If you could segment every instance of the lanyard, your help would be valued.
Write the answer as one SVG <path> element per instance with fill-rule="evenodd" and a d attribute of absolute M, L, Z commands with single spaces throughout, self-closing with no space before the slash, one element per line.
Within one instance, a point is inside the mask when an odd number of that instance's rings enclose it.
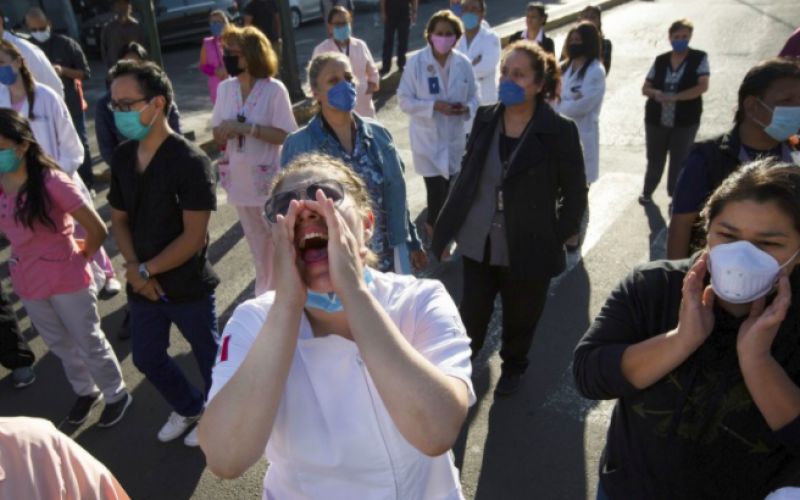
<path fill-rule="evenodd" d="M 528 132 L 533 120 L 533 117 L 528 121 L 513 150 L 509 150 L 508 145 L 509 139 L 505 132 L 505 122 L 504 115 L 501 119 L 501 134 L 499 138 L 499 152 L 501 161 L 503 168 L 503 176 L 504 178 L 512 159 L 516 157 L 517 152 Z"/>
<path fill-rule="evenodd" d="M 339 51 L 349 57 L 350 42 L 349 39 L 344 49 L 341 49 L 343 48 L 339 46 L 339 44 L 334 41 L 334 43 Z"/>
<path fill-rule="evenodd" d="M 237 113 L 236 120 L 240 123 L 245 123 L 248 116 L 250 115 L 257 104 L 266 86 L 267 79 L 260 79 L 256 81 L 245 102 L 243 103 L 241 88 L 241 83 L 237 81 L 235 96 L 236 111 Z M 244 152 L 245 137 L 239 134 L 237 141 L 237 152 Z"/>

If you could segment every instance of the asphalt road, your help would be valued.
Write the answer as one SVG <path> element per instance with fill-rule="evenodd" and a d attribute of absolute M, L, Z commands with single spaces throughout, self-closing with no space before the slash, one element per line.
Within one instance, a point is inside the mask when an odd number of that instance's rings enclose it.
<path fill-rule="evenodd" d="M 618 280 L 634 265 L 663 256 L 668 199 L 662 185 L 655 195 L 656 205 L 645 209 L 636 204 L 645 164 L 641 85 L 655 55 L 668 49 L 666 33 L 670 21 L 686 16 L 697 24 L 692 45 L 709 53 L 712 75 L 700 132 L 701 139 L 730 128 L 740 79 L 752 65 L 777 53 L 784 40 L 800 23 L 796 0 L 664 0 L 655 2 L 635 1 L 604 13 L 604 32 L 614 43 L 615 52 L 601 119 L 601 179 L 591 187 L 588 222 L 580 255 L 571 257 L 568 270 L 555 280 L 531 352 L 531 366 L 521 391 L 513 397 L 494 400 L 492 390 L 499 374 L 498 343 L 499 315 L 493 319 L 492 338 L 475 366 L 474 380 L 478 397 L 454 451 L 466 497 L 471 500 L 594 499 L 597 477 L 596 468 L 613 402 L 596 403 L 583 400 L 572 389 L 570 353 Z M 124 420 L 108 431 L 94 427 L 99 410 L 79 429 L 63 422 L 74 398 L 57 358 L 47 351 L 40 338 L 29 337 L 38 356 L 36 384 L 19 392 L 12 388 L 8 371 L 0 368 L 0 415 L 31 415 L 50 419 L 107 465 L 134 499 L 260 499 L 261 481 L 268 464 L 263 459 L 238 481 L 222 481 L 205 469 L 202 452 L 184 447 L 180 440 L 163 445 L 155 436 L 171 410 L 132 365 L 129 341 L 118 341 L 114 335 L 122 319 L 123 296 L 100 302 L 103 326 L 121 362 L 134 402 Z M 210 258 L 224 282 L 217 291 L 217 305 L 222 325 L 238 304 L 253 295 L 253 275 L 249 252 L 233 207 L 224 203 L 212 218 Z M 395 98 L 384 98 L 379 104 L 379 119 L 391 129 L 404 160 L 411 166 L 406 117 L 398 110 Z M 196 90 L 205 86 L 197 75 L 176 73 L 175 80 L 184 110 L 206 96 Z M 421 274 L 442 280 L 456 299 L 460 300 L 460 262 L 429 267 Z M 200 380 L 187 345 L 179 333 L 173 331 L 171 353 L 196 382 Z M 418 217 L 425 205 L 423 180 L 410 169 L 406 174 L 412 215 Z M 108 208 L 101 190 L 95 206 L 108 221 Z M 170 60 L 181 61 L 181 49 L 167 54 L 167 69 L 172 73 Z M 323 30 L 318 23 L 298 29 L 298 41 L 302 33 Z M 120 261 L 112 240 L 105 245 L 118 265 Z M 23 310 L 18 310 L 24 329 L 30 325 Z M 189 73 L 195 58 L 182 60 Z M 0 262 L 6 262 L 8 248 L 1 248 Z M 490 4 L 490 13 L 501 11 L 501 5 Z M 555 32 L 558 47 L 565 30 Z M 364 31 L 356 24 L 356 37 Z M 4 264 L 0 276 L 8 275 Z"/>

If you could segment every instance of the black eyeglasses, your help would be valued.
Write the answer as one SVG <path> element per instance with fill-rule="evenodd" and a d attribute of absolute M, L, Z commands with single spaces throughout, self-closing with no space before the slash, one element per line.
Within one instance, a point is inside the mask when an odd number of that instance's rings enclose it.
<path fill-rule="evenodd" d="M 138 103 L 143 102 L 148 100 L 148 98 L 143 98 L 139 100 L 118 102 L 114 101 L 109 101 L 108 107 L 112 111 L 131 111 L 130 107 Z"/>
<path fill-rule="evenodd" d="M 264 215 L 267 220 L 272 223 L 277 223 L 277 215 L 285 216 L 289 209 L 291 201 L 296 200 L 308 200 L 315 201 L 317 191 L 321 190 L 326 197 L 332 200 L 335 206 L 339 206 L 345 197 L 345 190 L 341 183 L 335 180 L 329 179 L 315 182 L 305 187 L 292 190 L 281 192 L 269 198 L 264 205 Z"/>

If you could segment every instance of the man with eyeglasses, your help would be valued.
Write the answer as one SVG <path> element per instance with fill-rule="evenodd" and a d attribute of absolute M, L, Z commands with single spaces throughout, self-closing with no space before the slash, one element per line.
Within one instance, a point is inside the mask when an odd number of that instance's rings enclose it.
<path fill-rule="evenodd" d="M 200 419 L 211 384 L 211 371 L 218 348 L 218 330 L 214 290 L 220 281 L 207 258 L 208 228 L 211 212 L 216 210 L 216 180 L 209 158 L 199 149 L 170 128 L 166 114 L 174 98 L 171 82 L 160 68 L 152 63 L 121 61 L 111 71 L 111 105 L 118 130 L 129 140 L 116 149 L 111 162 L 111 182 L 108 198 L 114 235 L 125 264 L 132 336 L 132 356 L 134 364 L 156 388 L 172 407 L 173 412 L 157 435 L 163 443 L 178 438 Z M 167 352 L 170 342 L 170 328 L 174 323 L 191 346 L 205 384 L 204 391 L 193 386 Z M 184 445 L 197 447 L 197 433 L 195 428 L 184 439 Z"/>
<path fill-rule="evenodd" d="M 60 97 L 64 98 L 64 91 L 62 82 L 45 55 L 40 49 L 31 43 L 13 34 L 4 28 L 5 19 L 1 6 L 0 8 L 0 38 L 8 41 L 14 44 L 18 49 L 24 58 L 33 77 L 36 82 L 47 86 L 54 90 Z"/>

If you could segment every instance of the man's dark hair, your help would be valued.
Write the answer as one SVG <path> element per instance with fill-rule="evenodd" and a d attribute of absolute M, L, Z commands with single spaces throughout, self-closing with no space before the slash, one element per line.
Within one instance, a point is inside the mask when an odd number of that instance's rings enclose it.
<path fill-rule="evenodd" d="M 117 54 L 117 62 L 121 59 L 126 55 L 130 53 L 134 54 L 142 61 L 149 61 L 149 55 L 147 51 L 143 46 L 138 43 L 134 42 L 129 42 L 121 47 Z"/>
<path fill-rule="evenodd" d="M 174 98 L 173 89 L 170 80 L 160 67 L 151 62 L 139 62 L 124 60 L 115 64 L 110 71 L 110 75 L 113 80 L 125 76 L 133 76 L 139 84 L 142 93 L 146 99 L 150 100 L 158 96 L 164 96 L 166 103 L 164 110 L 165 115 L 169 114 Z"/>
<path fill-rule="evenodd" d="M 794 78 L 800 80 L 800 62 L 787 58 L 779 58 L 781 57 L 768 60 L 761 63 L 750 69 L 745 76 L 740 86 L 738 93 L 738 105 L 735 117 L 735 123 L 739 125 L 744 122 L 745 118 L 744 101 L 749 96 L 763 97 L 765 93 L 774 81 L 783 78 Z"/>

